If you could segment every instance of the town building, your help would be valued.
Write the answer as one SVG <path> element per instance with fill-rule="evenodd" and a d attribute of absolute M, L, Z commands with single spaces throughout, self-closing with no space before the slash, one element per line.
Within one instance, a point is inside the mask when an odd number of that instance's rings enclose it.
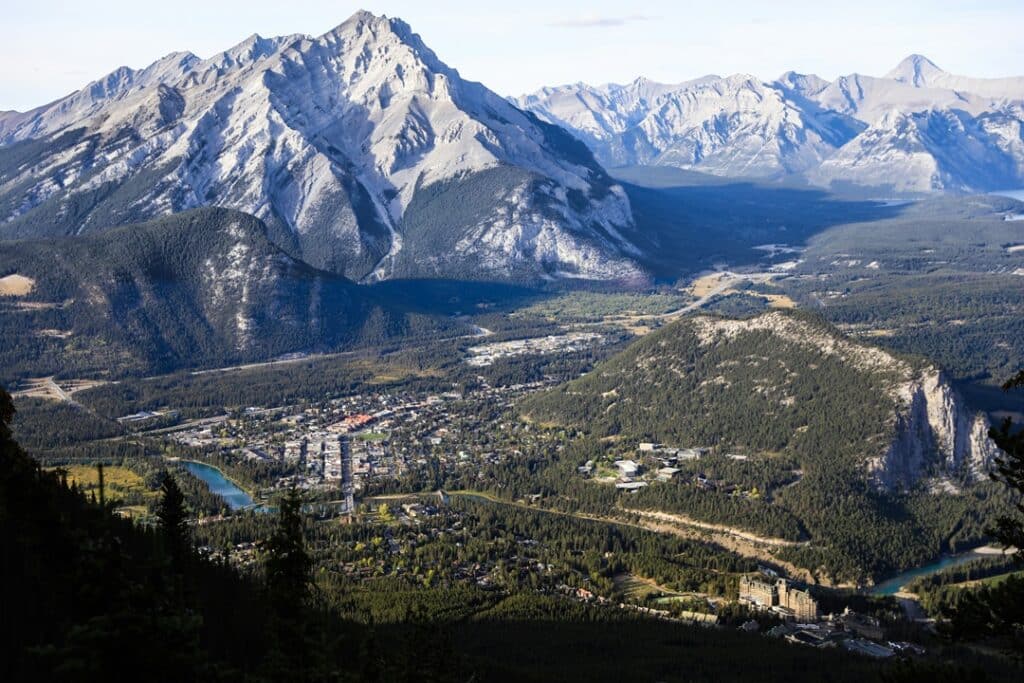
<path fill-rule="evenodd" d="M 740 602 L 760 609 L 772 611 L 788 618 L 803 622 L 812 622 L 818 619 L 819 614 L 817 602 L 807 590 L 798 588 L 785 579 L 771 579 L 761 576 L 746 575 L 740 578 L 739 593 Z"/>
<path fill-rule="evenodd" d="M 877 640 L 881 640 L 884 635 L 884 631 L 879 620 L 868 615 L 861 615 L 846 608 L 842 614 L 841 619 L 843 626 L 847 631 L 868 639 Z"/>
<path fill-rule="evenodd" d="M 614 464 L 619 471 L 621 479 L 628 481 L 635 477 L 639 472 L 640 468 L 639 464 L 632 460 L 617 460 Z"/>
<path fill-rule="evenodd" d="M 666 482 L 672 480 L 681 471 L 679 468 L 669 467 L 662 467 L 657 472 L 657 478 L 659 481 Z"/>

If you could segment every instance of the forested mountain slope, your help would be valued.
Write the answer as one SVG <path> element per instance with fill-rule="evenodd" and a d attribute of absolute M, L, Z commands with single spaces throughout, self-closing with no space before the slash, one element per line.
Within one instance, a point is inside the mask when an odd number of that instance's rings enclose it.
<path fill-rule="evenodd" d="M 987 420 L 969 414 L 937 368 L 894 356 L 872 347 L 847 340 L 827 325 L 802 314 L 773 312 L 746 321 L 703 316 L 679 321 L 643 339 L 582 378 L 528 404 L 529 413 L 585 426 L 599 435 L 620 434 L 648 440 L 760 452 L 790 451 L 813 459 L 828 451 L 830 460 L 859 466 L 885 486 L 912 485 L 925 475 L 938 474 L 979 478 L 995 448 L 986 442 Z"/>
<path fill-rule="evenodd" d="M 770 490 L 761 489 L 744 499 L 715 490 L 701 492 L 689 481 L 657 482 L 623 501 L 625 506 L 686 513 L 707 521 L 727 521 L 759 533 L 812 543 L 791 553 L 807 566 L 823 566 L 833 577 L 854 577 L 865 569 L 872 573 L 941 551 L 955 534 L 979 539 L 983 535 L 971 497 L 980 491 L 996 447 L 987 438 L 988 419 L 970 412 L 940 370 L 926 362 L 895 356 L 868 345 L 852 342 L 818 319 L 799 313 L 772 312 L 745 320 L 701 316 L 677 321 L 645 337 L 581 378 L 526 400 L 520 410 L 533 421 L 571 426 L 597 437 L 611 437 L 627 449 L 639 441 L 653 441 L 676 447 L 705 447 L 718 454 L 713 461 L 687 463 L 695 473 L 728 466 L 741 481 L 768 481 Z M 716 464 L 723 454 L 740 454 L 740 462 Z"/>
<path fill-rule="evenodd" d="M 20 373 L 87 372 L 150 372 L 180 367 L 263 359 L 291 352 L 332 350 L 360 343 L 379 343 L 392 338 L 465 334 L 470 330 L 446 318 L 421 315 L 341 276 L 319 271 L 287 255 L 269 240 L 264 224 L 247 214 L 221 209 L 202 209 L 78 238 L 34 240 L 4 243 L 0 251 L 0 272 L 32 283 L 24 295 L 0 297 L 0 363 L 9 377 Z"/>

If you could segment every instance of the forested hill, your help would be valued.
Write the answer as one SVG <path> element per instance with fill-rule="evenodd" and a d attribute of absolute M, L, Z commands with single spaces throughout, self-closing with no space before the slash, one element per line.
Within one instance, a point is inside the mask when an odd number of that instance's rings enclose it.
<path fill-rule="evenodd" d="M 0 251 L 0 277 L 15 276 L 29 291 L 0 298 L 0 365 L 7 380 L 22 374 L 69 372 L 96 373 L 114 367 L 121 373 L 160 371 L 180 367 L 263 359 L 290 352 L 332 350 L 360 343 L 378 343 L 397 337 L 455 335 L 461 328 L 447 319 L 422 316 L 342 277 L 319 271 L 285 254 L 268 239 L 265 225 L 249 215 L 222 209 L 201 209 L 80 238 L 7 242 Z"/>
<path fill-rule="evenodd" d="M 869 460 L 886 452 L 902 425 L 897 417 L 911 409 L 916 389 L 947 390 L 940 370 L 916 359 L 898 357 L 879 349 L 847 339 L 828 324 L 805 313 L 775 311 L 745 321 L 705 316 L 678 321 L 644 338 L 583 377 L 525 402 L 523 410 L 537 420 L 584 426 L 592 434 L 748 453 L 793 453 L 805 467 L 852 467 L 864 470 Z M 926 445 L 942 451 L 942 443 Z"/>
<path fill-rule="evenodd" d="M 654 441 L 670 446 L 712 448 L 714 455 L 679 465 L 685 472 L 669 482 L 656 482 L 620 502 L 628 507 L 684 514 L 703 521 L 737 526 L 754 532 L 811 542 L 787 552 L 795 561 L 835 580 L 864 580 L 985 538 L 980 510 L 987 495 L 983 476 L 993 454 L 985 418 L 968 412 L 940 370 L 923 361 L 905 358 L 847 339 L 828 324 L 804 313 L 776 311 L 745 320 L 701 316 L 680 320 L 646 336 L 579 379 L 525 400 L 519 410 L 535 423 L 571 426 L 596 437 L 607 437 L 608 458 L 636 457 L 637 442 Z M 698 477 L 720 471 L 732 473 L 704 487 L 695 485 Z M 784 529 L 770 525 L 769 511 L 790 520 Z M 968 495 L 931 494 L 939 485 Z"/>

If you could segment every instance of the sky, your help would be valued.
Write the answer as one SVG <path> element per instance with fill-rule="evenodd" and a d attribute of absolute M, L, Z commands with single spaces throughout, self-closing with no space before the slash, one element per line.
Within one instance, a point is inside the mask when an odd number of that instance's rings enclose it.
<path fill-rule="evenodd" d="M 518 95 L 545 86 L 583 81 L 588 83 L 627 82 L 642 75 L 660 82 L 677 82 L 708 74 L 748 73 L 769 80 L 790 69 L 831 78 L 852 72 L 882 76 L 910 53 L 923 53 L 948 72 L 981 77 L 1024 75 L 1024 0 L 818 0 L 738 0 L 689 2 L 677 0 L 590 1 L 519 0 L 512 2 L 429 0 L 364 0 L 360 2 L 316 2 L 305 0 L 176 0 L 172 2 L 106 1 L 6 0 L 0 32 L 0 110 L 24 110 L 52 101 L 123 65 L 139 68 L 172 51 L 189 50 L 204 58 L 232 46 L 253 33 L 269 36 L 294 33 L 323 34 L 360 9 L 404 19 L 446 63 L 503 95 Z"/>

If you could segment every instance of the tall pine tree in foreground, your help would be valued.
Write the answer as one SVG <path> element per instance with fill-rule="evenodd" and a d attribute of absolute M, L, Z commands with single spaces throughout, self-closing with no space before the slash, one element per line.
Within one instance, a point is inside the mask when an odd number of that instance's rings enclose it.
<path fill-rule="evenodd" d="M 998 428 L 993 428 L 989 435 L 1004 453 L 997 460 L 993 477 L 1006 485 L 1015 492 L 1024 497 L 1024 425 L 1015 425 L 1007 417 Z M 1007 548 L 1015 548 L 1018 560 L 1023 559 L 1022 550 L 1024 546 L 1024 500 L 1018 500 L 1016 506 L 1019 514 L 1015 516 L 1002 516 L 997 519 L 993 535 Z M 1024 370 L 1002 386 L 1007 391 L 1024 389 Z"/>
<path fill-rule="evenodd" d="M 167 546 L 173 562 L 179 568 L 186 557 L 190 555 L 191 547 L 188 524 L 188 517 L 185 505 L 185 498 L 183 493 L 173 476 L 167 473 L 161 484 L 161 500 L 156 511 Z"/>
<path fill-rule="evenodd" d="M 297 490 L 292 488 L 281 501 L 277 526 L 270 538 L 263 543 L 265 581 L 270 610 L 271 649 L 268 662 L 270 678 L 281 681 L 304 681 L 313 679 L 307 616 L 311 601 L 312 587 L 311 581 L 312 559 L 306 548 L 304 534 L 304 522 L 301 511 L 302 499 Z"/>

